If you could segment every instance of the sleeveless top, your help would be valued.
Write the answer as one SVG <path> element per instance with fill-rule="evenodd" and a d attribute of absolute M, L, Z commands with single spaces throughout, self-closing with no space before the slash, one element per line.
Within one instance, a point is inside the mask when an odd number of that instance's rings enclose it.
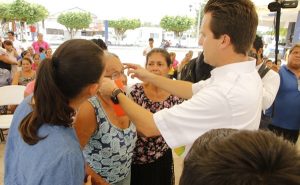
<path fill-rule="evenodd" d="M 22 74 L 22 72 L 19 73 L 21 73 L 19 77 L 18 85 L 21 85 L 26 86 L 27 84 L 35 79 L 36 75 L 34 75 L 31 77 L 24 77 Z"/>
<path fill-rule="evenodd" d="M 124 179 L 130 173 L 131 169 L 132 158 L 133 152 L 137 138 L 136 128 L 134 124 L 130 122 L 129 128 L 123 129 L 118 128 L 111 123 L 103 108 L 99 99 L 95 96 L 94 96 L 88 100 L 94 108 L 96 116 L 97 128 L 91 137 L 86 145 L 83 150 L 83 154 L 88 164 L 92 169 L 109 183 L 115 183 L 120 181 Z"/>
<path fill-rule="evenodd" d="M 146 137 L 138 135 L 138 139 L 136 143 L 136 148 L 134 149 L 133 162 L 135 164 L 146 164 L 151 163 L 156 161 L 160 158 L 165 155 L 169 148 L 169 147 L 165 141 L 162 136 L 148 137 Z M 143 87 L 142 84 L 138 83 L 131 87 L 131 91 L 130 94 L 132 98 L 132 100 L 146 109 L 153 113 L 154 113 L 165 108 L 169 108 L 175 105 L 182 103 L 185 100 L 183 99 L 173 95 L 168 96 L 164 101 L 159 102 L 155 102 L 149 99 L 146 95 Z"/>

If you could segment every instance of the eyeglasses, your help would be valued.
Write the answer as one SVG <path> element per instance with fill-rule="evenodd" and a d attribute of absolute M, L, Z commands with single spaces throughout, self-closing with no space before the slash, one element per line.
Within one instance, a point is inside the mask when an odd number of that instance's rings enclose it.
<path fill-rule="evenodd" d="M 117 71 L 113 73 L 109 76 L 105 76 L 106 78 L 110 78 L 111 80 L 115 80 L 120 78 L 122 75 L 125 76 L 124 71 L 120 72 L 117 72 Z"/>

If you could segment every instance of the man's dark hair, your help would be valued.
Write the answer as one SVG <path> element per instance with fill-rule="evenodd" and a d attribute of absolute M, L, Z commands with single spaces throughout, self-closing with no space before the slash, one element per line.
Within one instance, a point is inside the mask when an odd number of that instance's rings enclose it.
<path fill-rule="evenodd" d="M 236 53 L 240 53 L 246 55 L 249 50 L 252 46 L 253 42 L 255 38 L 258 22 L 258 18 L 254 4 L 249 0 L 209 0 L 206 5 L 204 10 L 205 14 L 207 13 L 211 13 L 212 17 L 210 25 L 210 28 L 214 35 L 214 38 L 218 39 L 222 35 L 227 34 L 230 38 Z"/>
<path fill-rule="evenodd" d="M 299 153 L 294 145 L 270 132 L 266 131 L 232 131 L 225 129 L 225 134 L 219 130 L 213 130 L 201 136 L 196 140 L 184 161 L 184 169 L 180 181 L 180 185 L 300 185 L 300 160 Z"/>
<path fill-rule="evenodd" d="M 13 37 L 15 35 L 13 31 L 8 31 L 7 34 L 11 34 Z"/>
<path fill-rule="evenodd" d="M 257 49 L 255 50 L 257 51 L 262 48 L 263 48 L 263 44 L 264 46 L 263 42 L 262 37 L 261 37 L 257 35 L 256 35 L 255 39 L 253 43 L 253 48 Z"/>
<path fill-rule="evenodd" d="M 148 42 L 149 41 L 154 41 L 154 39 L 153 38 L 149 38 Z"/>

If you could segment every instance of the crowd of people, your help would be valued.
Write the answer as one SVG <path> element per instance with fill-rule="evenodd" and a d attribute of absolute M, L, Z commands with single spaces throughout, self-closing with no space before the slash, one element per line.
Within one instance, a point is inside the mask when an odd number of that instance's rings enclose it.
<path fill-rule="evenodd" d="M 295 145 L 298 139 L 300 126 L 300 115 L 298 111 L 300 107 L 300 44 L 294 45 L 290 50 L 287 65 L 282 65 L 277 71 L 263 55 L 263 42 L 261 37 L 256 34 L 258 19 L 254 4 L 249 0 L 209 0 L 205 6 L 201 28 L 199 44 L 203 45 L 203 52 L 193 59 L 190 50 L 180 64 L 176 59 L 176 53 L 168 51 L 164 48 L 153 48 L 154 38 L 149 38 L 149 46 L 142 51 L 146 61 L 145 67 L 129 63 L 123 64 L 118 56 L 110 51 L 101 39 L 86 40 L 80 39 L 69 40 L 60 45 L 53 54 L 42 34 L 38 34 L 38 40 L 25 51 L 14 46 L 13 32 L 9 32 L 11 39 L 3 42 L 4 47 L 0 51 L 1 86 L 13 84 L 27 86 L 26 97 L 14 112 L 14 118 L 8 134 L 5 152 L 5 184 L 36 184 L 108 185 L 174 185 L 174 165 L 172 149 L 183 147 L 186 153 L 180 185 L 218 185 L 222 184 L 251 185 L 280 184 L 300 185 L 300 156 Z M 127 76 L 138 78 L 142 82 L 126 88 Z"/>

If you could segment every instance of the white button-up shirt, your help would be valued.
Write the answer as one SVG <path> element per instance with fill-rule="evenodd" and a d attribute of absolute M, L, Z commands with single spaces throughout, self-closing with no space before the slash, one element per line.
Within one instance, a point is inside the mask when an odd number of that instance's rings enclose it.
<path fill-rule="evenodd" d="M 262 108 L 262 110 L 266 110 L 267 109 L 271 106 L 274 101 L 278 91 L 280 83 L 280 78 L 278 73 L 272 70 L 269 70 L 262 79 L 263 89 Z M 261 67 L 263 63 L 262 63 L 258 65 L 256 67 L 257 71 Z"/>
<path fill-rule="evenodd" d="M 262 83 L 255 67 L 255 61 L 247 61 L 230 64 L 220 67 L 215 68 L 211 73 L 211 78 L 192 85 L 193 93 L 192 98 L 179 105 L 176 105 L 169 109 L 162 110 L 154 114 L 154 120 L 163 137 L 171 148 L 184 145 L 191 145 L 199 136 L 212 129 L 221 128 L 248 129 L 258 129 L 261 115 L 262 93 Z"/>

